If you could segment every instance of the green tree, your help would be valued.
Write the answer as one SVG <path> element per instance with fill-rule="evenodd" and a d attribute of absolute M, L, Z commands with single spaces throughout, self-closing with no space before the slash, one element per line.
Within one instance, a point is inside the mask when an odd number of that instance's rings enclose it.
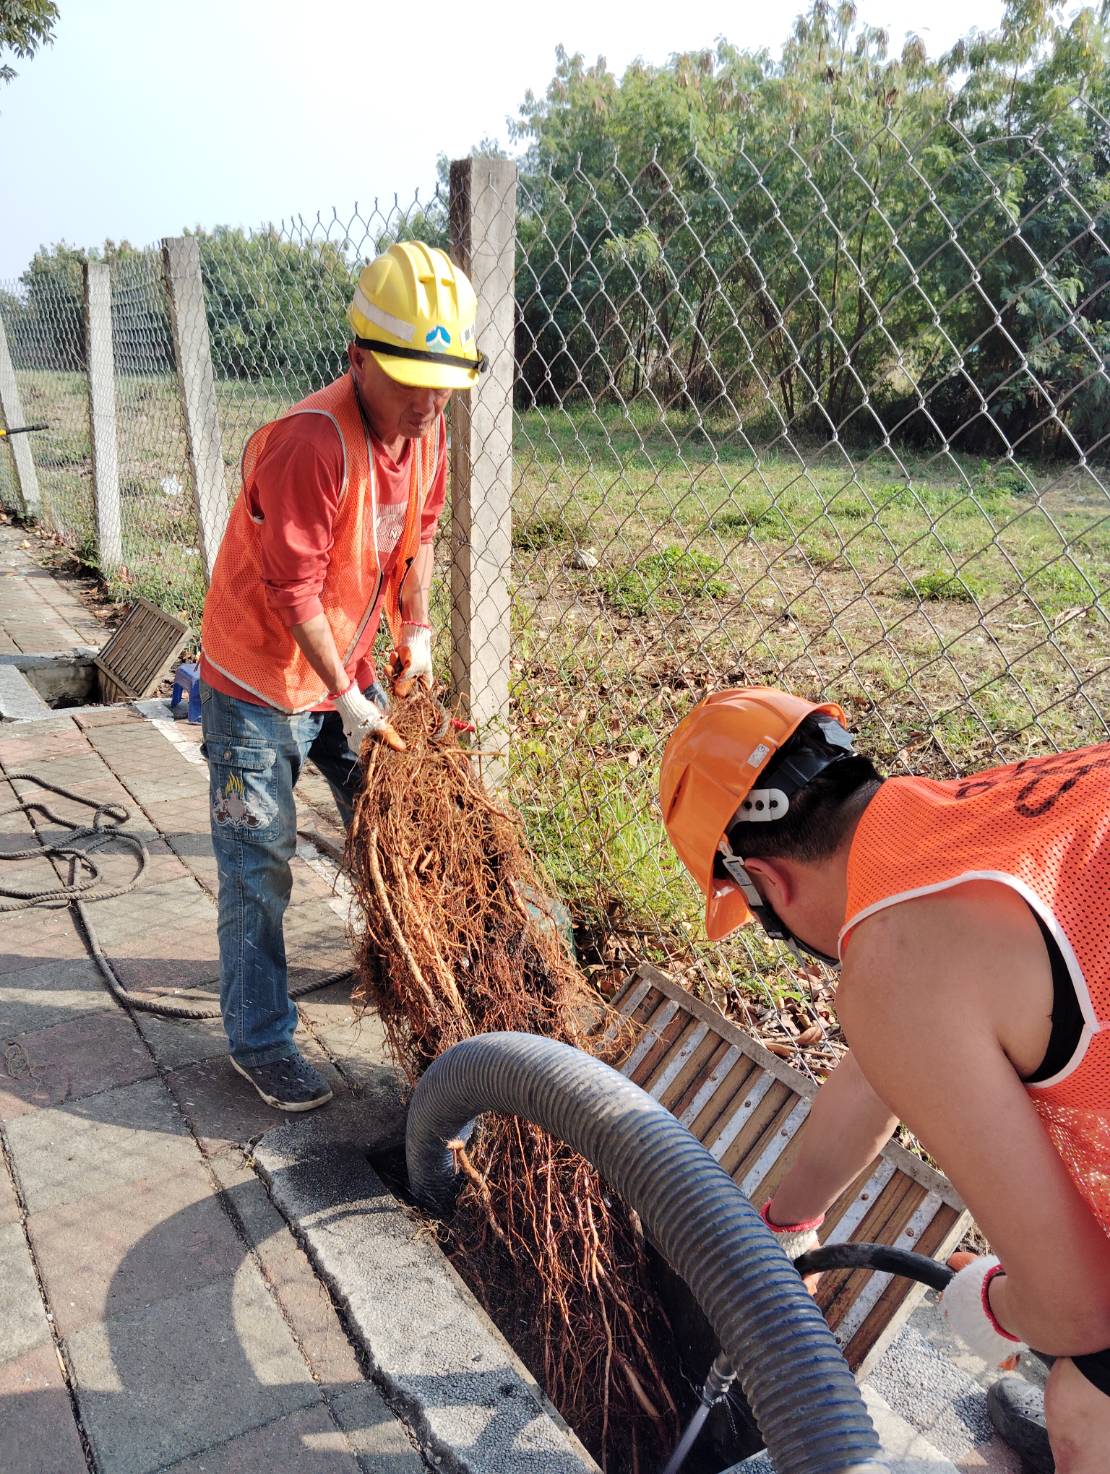
<path fill-rule="evenodd" d="M 255 233 L 221 227 L 210 234 L 198 232 L 214 368 L 218 378 L 275 379 L 309 389 L 327 382 L 341 371 L 348 332 L 344 318 L 359 270 L 331 241 L 292 243 L 271 229 Z"/>
<path fill-rule="evenodd" d="M 589 396 L 624 400 L 649 392 L 666 406 L 722 409 L 774 435 L 787 428 L 832 438 L 959 434 L 964 445 L 1045 447 L 1070 432 L 1091 435 L 1106 412 L 1107 206 L 1106 5 L 1064 22 L 1051 0 L 1010 0 L 1000 29 L 932 60 L 915 37 L 893 54 L 885 32 L 858 24 L 853 5 L 814 0 L 777 58 L 719 43 L 714 51 L 674 56 L 661 68 L 634 64 L 619 81 L 605 67 L 559 51 L 555 75 L 543 98 L 526 97 L 515 136 L 523 144 L 518 282 L 520 393 L 526 402 Z"/>
<path fill-rule="evenodd" d="M 53 33 L 59 12 L 54 0 L 0 0 L 0 83 L 10 82 L 18 74 L 4 59 L 3 53 L 8 50 L 18 59 L 30 59 L 39 48 L 53 43 Z"/>

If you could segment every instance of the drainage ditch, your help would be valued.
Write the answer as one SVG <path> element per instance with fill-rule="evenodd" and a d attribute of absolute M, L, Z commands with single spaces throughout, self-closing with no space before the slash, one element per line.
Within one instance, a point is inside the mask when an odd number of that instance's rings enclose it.
<path fill-rule="evenodd" d="M 685 1425 L 696 1409 L 709 1366 L 719 1350 L 712 1328 L 683 1280 L 675 1274 L 649 1242 L 644 1245 L 651 1281 L 667 1318 L 652 1327 L 651 1355 L 668 1374 L 670 1389 L 678 1411 L 680 1427 Z M 683 1474 L 718 1474 L 763 1448 L 763 1441 L 742 1392 L 735 1384 L 726 1398 L 713 1407 L 702 1433 L 682 1466 Z M 490 1299 L 489 1289 L 453 1238 L 450 1223 L 427 1221 L 453 1266 L 508 1343 L 543 1387 L 544 1367 L 536 1360 L 534 1342 L 521 1325 L 500 1314 Z M 412 1211 L 426 1218 L 426 1210 L 416 1201 L 409 1182 L 404 1147 L 397 1146 L 369 1154 L 370 1165 L 394 1196 Z M 614 1437 L 608 1448 L 607 1474 L 633 1474 L 656 1466 L 643 1451 L 621 1446 L 619 1437 Z"/>
<path fill-rule="evenodd" d="M 47 719 L 53 712 L 105 705 L 101 685 L 101 674 L 94 660 L 96 652 L 89 647 L 75 651 L 40 654 L 7 654 L 0 656 L 0 722 L 19 722 Z"/>

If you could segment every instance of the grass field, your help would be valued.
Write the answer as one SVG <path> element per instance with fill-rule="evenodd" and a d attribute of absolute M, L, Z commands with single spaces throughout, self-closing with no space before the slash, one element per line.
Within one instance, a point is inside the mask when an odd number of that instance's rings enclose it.
<path fill-rule="evenodd" d="M 666 956 L 674 966 L 700 955 L 702 973 L 725 981 L 737 967 L 763 975 L 769 953 L 698 952 L 698 905 L 662 839 L 655 799 L 658 758 L 674 722 L 711 686 L 767 682 L 842 700 L 862 738 L 886 765 L 949 774 L 1040 750 L 1102 740 L 1110 707 L 1106 597 L 1110 574 L 1110 472 L 1096 469 L 781 443 L 756 449 L 729 422 L 659 415 L 637 406 L 631 412 L 537 411 L 517 416 L 514 427 L 512 747 L 510 786 L 534 847 L 578 917 L 631 932 L 630 951 Z M 170 379 L 120 379 L 118 412 L 125 569 L 107 575 L 115 594 L 141 593 L 197 622 L 204 588 L 180 407 Z M 49 419 L 52 429 L 34 440 L 46 518 L 91 564 L 96 564 L 91 468 L 83 380 L 73 375 L 25 374 L 20 380 L 28 419 Z M 293 401 L 295 390 L 218 384 L 229 495 L 236 494 L 238 455 L 249 431 Z"/>

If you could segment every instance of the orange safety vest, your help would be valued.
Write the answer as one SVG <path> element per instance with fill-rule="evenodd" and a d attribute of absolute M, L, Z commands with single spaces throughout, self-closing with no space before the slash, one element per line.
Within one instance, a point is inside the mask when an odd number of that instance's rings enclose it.
<path fill-rule="evenodd" d="M 373 448 L 349 373 L 299 402 L 284 415 L 258 429 L 247 442 L 242 459 L 242 489 L 227 521 L 204 606 L 201 643 L 206 660 L 219 672 L 272 707 L 290 713 L 309 710 L 323 702 L 329 693 L 266 598 L 261 575 L 261 524 L 252 517 L 249 499 L 255 470 L 275 424 L 292 415 L 318 413 L 333 421 L 342 439 L 345 470 L 321 602 L 344 665 L 351 659 L 380 599 L 394 640 L 400 641 L 400 587 L 419 546 L 423 505 L 438 465 L 442 416 L 413 449 L 410 487 L 403 530 L 387 568 L 380 567 L 377 544 L 377 495 Z"/>
<path fill-rule="evenodd" d="M 1010 887 L 1025 899 L 1053 936 L 1066 963 L 1082 1012 L 1085 1028 L 1070 1061 L 1049 1080 L 1025 1086 L 1055 1146 L 1102 1227 L 1110 1234 L 1110 747 L 1109 743 L 1063 754 L 1021 761 L 961 780 L 935 781 L 917 777 L 887 779 L 867 806 L 854 835 L 848 859 L 846 920 L 839 938 L 841 957 L 851 930 L 875 912 L 904 901 L 974 881 L 994 881 Z"/>

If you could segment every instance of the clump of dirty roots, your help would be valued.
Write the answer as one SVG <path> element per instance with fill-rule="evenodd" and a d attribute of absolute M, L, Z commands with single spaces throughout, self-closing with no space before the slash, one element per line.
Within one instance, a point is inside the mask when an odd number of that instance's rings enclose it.
<path fill-rule="evenodd" d="M 401 754 L 371 740 L 363 753 L 367 772 L 348 839 L 348 864 L 359 912 L 357 1008 L 372 1005 L 380 1014 L 392 1054 L 411 1083 L 451 1044 L 476 1034 L 504 1030 L 543 1034 L 614 1061 L 628 1046 L 627 1030 L 579 973 L 561 939 L 516 815 L 485 791 L 476 754 L 463 746 L 431 697 L 420 693 L 394 706 L 393 723 L 408 746 Z M 665 1316 L 649 1284 L 645 1248 L 633 1215 L 608 1194 L 586 1160 L 524 1121 L 490 1116 L 456 1157 L 465 1183 L 449 1228 L 448 1252 L 478 1297 L 600 1463 L 611 1471 L 649 1468 L 674 1442 L 676 1413 L 663 1372 L 670 1338 Z"/>

